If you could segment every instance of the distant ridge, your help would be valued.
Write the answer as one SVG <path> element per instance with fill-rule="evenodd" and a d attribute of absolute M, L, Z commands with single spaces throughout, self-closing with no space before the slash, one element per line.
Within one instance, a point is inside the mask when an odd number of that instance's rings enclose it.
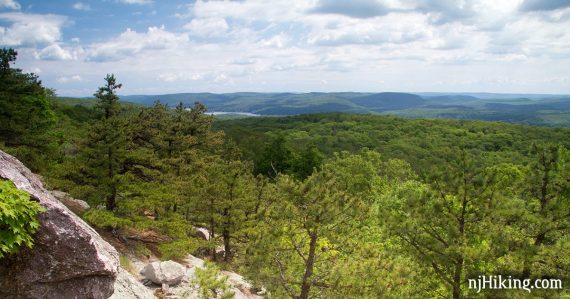
<path fill-rule="evenodd" d="M 294 115 L 314 113 L 336 112 L 370 114 L 390 114 L 408 117 L 474 119 L 500 121 L 549 126 L 570 126 L 570 95 L 508 94 L 480 93 L 416 93 L 394 92 L 369 93 L 349 92 L 271 93 L 239 92 L 222 94 L 206 93 L 187 93 L 156 95 L 138 95 L 122 96 L 121 100 L 149 106 L 158 100 L 172 107 L 181 102 L 188 106 L 198 102 L 205 104 L 210 112 L 240 112 L 266 116 Z"/>
<path fill-rule="evenodd" d="M 360 106 L 366 107 L 374 111 L 378 111 L 397 110 L 411 108 L 420 106 L 424 104 L 425 100 L 421 97 L 417 95 L 406 93 L 386 92 L 382 92 L 384 93 L 379 93 L 360 97 L 352 99 L 351 101 L 356 104 Z"/>
<path fill-rule="evenodd" d="M 174 106 L 181 102 L 189 106 L 196 102 L 200 102 L 206 105 L 210 111 L 222 111 L 245 112 L 267 115 L 287 115 L 324 112 L 340 112 L 367 113 L 410 108 L 424 105 L 424 99 L 420 96 L 408 93 L 389 92 L 377 93 L 358 93 L 350 92 L 328 93 L 319 92 L 303 93 L 264 93 L 243 92 L 239 93 L 218 94 L 208 93 L 187 93 L 156 95 L 139 95 L 121 96 L 122 100 L 151 106 L 157 99 L 170 106 Z"/>

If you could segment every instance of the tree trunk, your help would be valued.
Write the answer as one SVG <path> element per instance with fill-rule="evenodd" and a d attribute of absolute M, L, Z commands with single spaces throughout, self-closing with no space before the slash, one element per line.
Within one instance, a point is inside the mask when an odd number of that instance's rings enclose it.
<path fill-rule="evenodd" d="M 305 271 L 302 282 L 301 287 L 301 291 L 299 299 L 307 299 L 309 295 L 310 290 L 312 283 L 310 280 L 312 275 L 315 261 L 315 256 L 317 236 L 315 233 L 311 233 L 310 235 L 309 254 L 305 264 Z"/>
<path fill-rule="evenodd" d="M 106 208 L 108 211 L 112 211 L 115 209 L 116 205 L 116 187 L 113 183 L 113 185 L 111 188 L 111 194 L 107 197 L 106 204 Z"/>
<path fill-rule="evenodd" d="M 224 245 L 224 260 L 225 262 L 229 262 L 231 258 L 231 249 L 230 240 L 231 236 L 230 233 L 229 210 L 230 209 L 226 208 L 223 213 L 224 219 L 225 219 L 222 234 Z"/>
<path fill-rule="evenodd" d="M 465 239 L 465 219 L 467 210 L 468 198 L 467 188 L 470 182 L 464 170 L 463 177 L 463 191 L 461 213 L 459 219 L 458 228 L 462 245 Z M 463 267 L 464 259 L 461 254 L 457 259 L 455 266 L 453 278 L 453 299 L 458 299 L 462 298 L 461 287 L 461 282 Z"/>
<path fill-rule="evenodd" d="M 107 146 L 107 152 L 108 174 L 108 178 L 110 182 L 111 193 L 107 197 L 106 204 L 106 208 L 108 211 L 112 211 L 115 209 L 116 205 L 116 188 L 114 180 L 113 162 L 113 152 L 111 146 Z"/>
<path fill-rule="evenodd" d="M 455 299 L 459 299 L 462 297 L 461 294 L 461 277 L 463 266 L 463 259 L 464 258 L 460 257 L 457 262 L 455 266 L 455 268 L 453 280 L 453 298 Z"/>
<path fill-rule="evenodd" d="M 215 237 L 215 222 L 213 217 L 210 217 L 210 243 L 214 243 Z M 217 260 L 216 253 L 216 249 L 214 246 L 211 250 L 212 259 L 215 263 Z M 212 205 L 213 207 L 213 200 L 211 200 Z"/>

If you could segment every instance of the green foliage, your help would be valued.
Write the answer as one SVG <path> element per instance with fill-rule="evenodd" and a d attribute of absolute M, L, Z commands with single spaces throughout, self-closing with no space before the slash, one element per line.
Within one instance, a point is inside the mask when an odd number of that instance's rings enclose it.
<path fill-rule="evenodd" d="M 29 248 L 33 247 L 33 235 L 39 229 L 40 225 L 36 215 L 46 210 L 40 206 L 37 202 L 31 200 L 29 194 L 16 188 L 11 181 L 0 180 L 0 258 L 17 252 L 20 246 L 25 246 Z"/>
<path fill-rule="evenodd" d="M 256 204 L 255 194 L 257 185 L 255 180 L 251 173 L 251 164 L 238 160 L 228 160 L 219 158 L 210 160 L 203 168 L 203 174 L 195 177 L 192 182 L 193 196 L 189 198 L 188 207 L 195 212 L 191 221 L 202 226 L 207 227 L 212 235 L 221 234 L 225 252 L 224 259 L 228 262 L 235 253 L 234 242 L 240 239 L 247 238 L 248 229 L 255 225 L 254 218 L 254 212 Z M 211 256 L 216 260 L 215 246 L 212 246 Z"/>
<path fill-rule="evenodd" d="M 418 118 L 435 118 L 476 119 L 488 121 L 500 121 L 525 124 L 551 126 L 570 126 L 569 97 L 564 95 L 556 96 L 532 95 L 486 94 L 416 95 L 407 93 L 387 92 L 373 94 L 356 92 L 306 93 L 245 93 L 239 92 L 226 94 L 196 93 L 170 94 L 157 96 L 151 95 L 125 96 L 124 100 L 150 105 L 158 97 L 167 104 L 174 105 L 179 102 L 192 103 L 199 101 L 208 106 L 211 111 L 226 112 L 237 111 L 253 113 L 265 116 L 277 116 L 334 112 L 345 113 L 378 114 L 378 113 Z M 227 118 L 228 114 L 221 117 Z"/>
<path fill-rule="evenodd" d="M 202 247 L 202 242 L 196 239 L 192 238 L 185 238 L 185 239 L 174 241 L 173 242 L 160 244 L 158 247 L 162 260 L 179 260 L 184 258 L 190 254 L 194 253 L 197 250 Z"/>
<path fill-rule="evenodd" d="M 0 146 L 19 157 L 24 162 L 32 165 L 36 169 L 43 167 L 42 163 L 52 149 L 48 131 L 54 124 L 56 120 L 50 100 L 53 96 L 53 91 L 43 87 L 38 77 L 32 73 L 24 73 L 19 69 L 11 68 L 11 64 L 16 60 L 17 52 L 12 49 L 2 48 L 0 54 Z"/>
<path fill-rule="evenodd" d="M 361 230 L 369 223 L 364 219 L 370 210 L 380 162 L 379 154 L 369 151 L 364 151 L 358 155 L 343 153 L 338 154 L 301 183 L 285 175 L 279 176 L 276 193 L 272 195 L 271 205 L 264 210 L 259 228 L 248 249 L 250 256 L 246 267 L 248 272 L 258 279 L 277 296 L 290 296 L 296 298 L 309 298 L 318 293 L 326 297 L 340 297 L 344 288 L 349 288 L 354 292 L 364 294 L 370 289 L 366 288 L 355 290 L 357 283 L 351 279 L 361 261 L 357 254 L 363 253 L 352 246 L 354 241 L 359 239 Z M 377 252 L 366 258 L 378 258 Z M 342 271 L 350 268 L 355 271 Z M 373 266 L 374 262 L 366 265 Z"/>
<path fill-rule="evenodd" d="M 144 257 L 150 255 L 152 252 L 143 244 L 145 243 L 137 243 L 135 246 L 134 251 L 136 255 L 140 257 Z"/>
<path fill-rule="evenodd" d="M 272 177 L 276 177 L 280 173 L 285 173 L 290 167 L 293 158 L 291 150 L 287 147 L 285 143 L 285 139 L 283 135 L 278 135 L 273 137 L 260 156 L 260 160 L 258 161 L 257 166 L 256 172 L 264 175 Z"/>
<path fill-rule="evenodd" d="M 110 211 L 95 209 L 91 209 L 86 212 L 82 217 L 93 226 L 105 229 L 118 229 L 126 227 L 132 225 L 132 222 L 124 218 L 118 217 Z"/>
<path fill-rule="evenodd" d="M 0 74 L 0 137 L 8 145 L 14 145 L 41 146 L 41 144 L 34 142 L 41 134 L 55 122 L 54 116 L 49 99 L 53 96 L 53 92 L 43 87 L 37 76 L 33 74 L 24 73 L 19 69 L 10 68 L 10 64 L 14 62 L 18 53 L 12 49 L 6 49 L 4 48 L 0 50 L 0 61 L 1 65 Z"/>
<path fill-rule="evenodd" d="M 570 277 L 563 269 L 570 267 L 568 259 L 562 257 L 556 249 L 569 245 L 567 236 L 570 232 L 570 171 L 570 156 L 565 148 L 554 145 L 534 145 L 530 151 L 534 159 L 528 164 L 525 180 L 521 187 L 525 201 L 525 209 L 518 227 L 518 233 L 523 239 L 520 245 L 525 262 L 522 271 L 522 277 Z"/>
<path fill-rule="evenodd" d="M 83 216 L 96 227 L 122 233 L 150 232 L 166 242 L 157 246 L 164 259 L 179 259 L 190 253 L 209 255 L 217 261 L 216 249 L 224 245 L 224 267 L 241 270 L 257 285 L 264 286 L 272 296 L 302 298 L 391 298 L 466 297 L 521 298 L 520 294 L 489 289 L 478 295 L 466 289 L 465 280 L 473 276 L 502 273 L 518 277 L 570 279 L 569 182 L 570 173 L 568 129 L 551 129 L 483 122 L 415 119 L 367 115 L 324 114 L 281 118 L 261 118 L 216 122 L 215 127 L 203 104 L 170 106 L 157 102 L 151 107 L 125 106 L 116 94 L 121 85 L 109 74 L 93 100 L 59 99 L 51 102 L 52 94 L 42 87 L 37 77 L 9 68 L 17 53 L 5 49 L 2 53 L 2 84 L 0 104 L 0 138 L 2 145 L 42 170 L 49 185 L 69 192 L 94 206 L 104 203 L 107 210 L 93 209 Z M 227 283 L 213 263 L 196 272 L 203 297 L 229 298 Z M 210 230 L 209 242 L 192 237 L 196 226 Z M 2 199 L 0 215 L 15 215 L 12 206 Z M 37 226 L 35 221 L 20 222 L 30 235 Z M 20 238 L 11 243 L 29 245 L 32 239 Z M 553 297 L 554 292 L 535 292 L 537 297 Z M 2 243 L 1 255 L 15 250 Z M 314 95 L 322 102 L 328 101 L 325 95 Z M 31 211 L 21 214 L 29 218 L 36 214 Z M 139 245 L 139 253 L 151 254 Z M 41 154 L 38 148 L 50 148 Z M 23 194 L 13 197 L 23 201 Z M 303 108 L 299 104 L 289 111 Z M 24 113 L 33 113 L 29 120 Z"/>
<path fill-rule="evenodd" d="M 476 277 L 479 273 L 492 272 L 496 254 L 501 252 L 501 224 L 493 220 L 492 215 L 504 209 L 498 183 L 495 175 L 477 166 L 474 160 L 463 151 L 457 152 L 452 151 L 448 162 L 438 171 L 434 170 L 431 186 L 413 181 L 407 181 L 401 184 L 393 185 L 384 195 L 381 204 L 387 209 L 381 214 L 390 233 L 400 238 L 405 248 L 416 257 L 417 262 L 431 270 L 447 289 L 447 296 L 462 298 L 465 291 L 463 284 L 466 277 Z M 431 296 L 436 294 L 425 294 Z"/>
<path fill-rule="evenodd" d="M 302 150 L 299 154 L 294 154 L 290 169 L 290 173 L 298 179 L 302 180 L 308 177 L 312 174 L 314 170 L 320 166 L 324 159 L 324 156 L 318 149 L 315 145 L 311 145 L 306 148 Z"/>
<path fill-rule="evenodd" d="M 214 264 L 210 262 L 205 262 L 205 268 L 196 268 L 195 277 L 192 282 L 198 286 L 199 298 L 202 299 L 229 299 L 234 298 L 234 294 L 231 290 L 227 282 L 227 277 L 223 275 L 218 267 Z"/>
<path fill-rule="evenodd" d="M 387 159 L 400 159 L 408 162 L 416 173 L 422 177 L 429 176 L 434 165 L 445 164 L 449 148 L 460 147 L 476 155 L 482 156 L 482 163 L 489 166 L 502 163 L 525 164 L 529 159 L 529 150 L 533 143 L 553 142 L 570 148 L 570 129 L 557 129 L 477 121 L 465 121 L 434 119 L 407 119 L 390 116 L 360 115 L 330 113 L 315 115 L 304 115 L 289 117 L 255 118 L 221 121 L 215 123 L 215 128 L 222 130 L 235 141 L 245 157 L 255 162 L 254 166 L 257 170 L 261 165 L 258 157 L 262 157 L 266 147 L 272 144 L 273 136 L 283 136 L 285 147 L 297 152 L 312 145 L 316 146 L 325 157 L 329 157 L 335 152 L 345 151 L 356 152 L 365 147 L 379 152 Z"/>
<path fill-rule="evenodd" d="M 120 267 L 121 267 L 126 270 L 132 274 L 136 275 L 137 273 L 136 268 L 132 263 L 129 257 L 121 254 L 119 257 L 119 261 Z"/>
<path fill-rule="evenodd" d="M 119 98 L 116 94 L 116 90 L 120 89 L 122 86 L 122 84 L 118 84 L 113 74 L 109 74 L 103 79 L 106 81 L 106 85 L 99 88 L 97 92 L 94 95 L 98 101 L 95 108 L 102 110 L 105 119 L 110 119 L 118 113 L 120 109 Z"/>

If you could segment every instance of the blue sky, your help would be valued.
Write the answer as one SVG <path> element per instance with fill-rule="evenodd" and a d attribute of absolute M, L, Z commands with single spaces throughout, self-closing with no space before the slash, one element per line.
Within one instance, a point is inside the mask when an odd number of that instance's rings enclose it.
<path fill-rule="evenodd" d="M 114 73 L 123 85 L 122 94 L 154 94 L 184 92 L 217 92 L 254 91 L 262 92 L 357 91 L 375 92 L 386 91 L 407 91 L 545 93 L 570 94 L 570 0 L 366 0 L 178 1 L 138 0 L 46 1 L 0 0 L 0 46 L 16 48 L 19 54 L 16 66 L 28 72 L 36 72 L 47 87 L 54 88 L 59 95 L 76 96 L 91 96 L 108 73 Z"/>

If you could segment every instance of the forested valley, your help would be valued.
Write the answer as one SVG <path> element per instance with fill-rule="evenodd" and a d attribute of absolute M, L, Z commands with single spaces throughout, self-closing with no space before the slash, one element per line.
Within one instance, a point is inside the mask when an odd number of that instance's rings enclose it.
<path fill-rule="evenodd" d="M 95 207 L 82 216 L 90 224 L 121 239 L 146 233 L 160 237 L 160 241 L 151 249 L 165 259 L 176 259 L 190 253 L 205 257 L 223 268 L 240 272 L 272 298 L 566 298 L 570 292 L 570 130 L 490 122 L 431 119 L 407 119 L 391 116 L 332 113 L 297 116 L 216 120 L 203 104 L 168 106 L 158 100 L 150 107 L 119 102 L 120 78 L 108 74 L 95 94 L 96 104 L 89 106 L 62 101 L 35 76 L 11 67 L 17 53 L 4 49 L 1 54 L 0 85 L 0 149 L 13 155 L 42 176 L 51 189 L 63 190 Z M 550 278 L 563 280 L 563 290 L 469 290 L 467 279 L 498 274 L 524 279 Z M 196 228 L 207 228 L 210 240 L 196 237 Z M 9 244 L 0 244 L 0 258 L 14 250 Z"/>

